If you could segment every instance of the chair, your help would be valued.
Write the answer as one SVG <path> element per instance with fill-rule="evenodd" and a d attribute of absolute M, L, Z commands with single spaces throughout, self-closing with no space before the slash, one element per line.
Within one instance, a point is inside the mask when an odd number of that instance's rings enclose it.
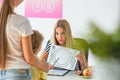
<path fill-rule="evenodd" d="M 73 41 L 72 48 L 74 49 L 81 50 L 79 51 L 84 52 L 87 60 L 88 62 L 88 54 L 89 46 L 86 40 L 81 38 L 74 38 Z"/>

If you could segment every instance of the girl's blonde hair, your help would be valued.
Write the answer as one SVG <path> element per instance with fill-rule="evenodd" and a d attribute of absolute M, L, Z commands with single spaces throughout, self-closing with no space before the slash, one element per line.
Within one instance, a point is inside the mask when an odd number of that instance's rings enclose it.
<path fill-rule="evenodd" d="M 5 67 L 6 56 L 7 44 L 6 31 L 6 25 L 8 17 L 8 15 L 14 13 L 13 11 L 14 9 L 13 8 L 14 0 L 3 0 L 1 5 L 0 8 L 0 68 L 4 69 Z"/>
<path fill-rule="evenodd" d="M 56 29 L 60 27 L 61 28 L 64 30 L 66 36 L 65 40 L 66 39 L 64 48 L 65 47 L 66 47 L 70 48 L 72 45 L 72 35 L 70 25 L 67 20 L 63 19 L 59 19 L 61 20 L 58 20 L 55 26 L 54 31 L 52 36 L 51 43 L 54 44 L 59 45 L 59 44 L 55 36 L 56 30 Z"/>
<path fill-rule="evenodd" d="M 40 34 L 37 30 L 33 30 L 33 33 L 31 37 L 32 45 L 33 51 L 34 53 L 40 48 L 38 47 L 42 45 L 42 42 L 44 38 L 41 33 Z"/>

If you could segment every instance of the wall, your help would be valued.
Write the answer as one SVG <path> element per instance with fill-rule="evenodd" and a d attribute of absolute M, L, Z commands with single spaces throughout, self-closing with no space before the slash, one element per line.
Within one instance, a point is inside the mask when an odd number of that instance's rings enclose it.
<path fill-rule="evenodd" d="M 119 17 L 120 19 L 119 13 L 120 15 L 119 9 L 120 5 L 120 1 L 118 0 L 63 0 L 63 18 L 68 20 L 70 23 L 72 30 L 73 36 L 76 37 L 80 37 L 85 38 L 88 31 L 89 31 L 88 24 L 90 20 L 94 21 L 99 25 L 101 29 L 105 30 L 106 32 L 110 32 L 114 31 L 115 27 L 116 29 L 116 25 L 118 22 Z M 44 35 L 45 39 L 44 43 L 49 39 L 51 35 L 55 24 L 58 19 L 39 18 L 30 18 L 29 16 L 29 19 L 32 25 L 33 29 L 37 29 L 38 30 Z M 24 15 L 24 1 L 21 5 L 16 8 L 16 12 L 20 14 Z"/>
<path fill-rule="evenodd" d="M 119 17 L 119 10 L 120 4 L 119 0 L 74 0 L 76 1 L 70 0 L 63 0 L 63 18 L 68 20 L 70 23 L 72 30 L 74 38 L 75 37 L 84 37 L 85 33 L 86 34 L 88 30 L 87 26 L 88 28 L 88 22 L 92 20 L 96 22 L 103 30 L 104 27 L 104 30 L 109 32 L 114 30 L 112 29 L 114 29 Z M 55 23 L 58 19 L 39 18 L 30 18 L 29 16 L 30 23 L 31 21 L 32 26 L 34 29 L 38 29 L 39 31 L 43 33 L 43 34 L 46 38 L 50 38 L 48 37 L 50 36 L 52 31 Z M 24 15 L 24 4 L 25 0 L 21 5 L 17 7 L 16 12 L 18 12 L 20 14 Z M 49 33 L 50 33 L 50 34 L 46 34 Z"/>

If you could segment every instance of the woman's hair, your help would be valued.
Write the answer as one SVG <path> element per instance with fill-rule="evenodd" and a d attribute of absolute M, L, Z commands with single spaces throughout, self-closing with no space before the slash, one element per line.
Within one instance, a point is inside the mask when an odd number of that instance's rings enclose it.
<path fill-rule="evenodd" d="M 67 20 L 63 19 L 59 19 L 61 20 L 58 20 L 55 26 L 53 34 L 51 41 L 51 43 L 58 45 L 59 45 L 59 44 L 55 36 L 56 30 L 56 29 L 60 27 L 61 28 L 64 30 L 66 36 L 65 40 L 66 38 L 65 43 L 65 47 L 69 47 L 69 49 L 72 45 L 72 35 L 70 25 Z"/>
<path fill-rule="evenodd" d="M 1 69 L 5 68 L 6 55 L 7 45 L 6 31 L 6 26 L 8 15 L 14 13 L 13 10 L 14 10 L 13 7 L 14 0 L 3 0 L 1 5 L 0 8 L 0 68 L 3 68 Z"/>
<path fill-rule="evenodd" d="M 37 30 L 33 30 L 33 33 L 31 37 L 32 44 L 33 52 L 35 53 L 39 48 L 42 44 L 42 42 L 44 38 L 42 35 L 43 34 L 40 34 Z"/>

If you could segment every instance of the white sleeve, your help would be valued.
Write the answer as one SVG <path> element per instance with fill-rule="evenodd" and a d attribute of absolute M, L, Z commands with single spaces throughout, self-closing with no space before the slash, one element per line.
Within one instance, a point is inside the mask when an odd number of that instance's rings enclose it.
<path fill-rule="evenodd" d="M 32 34 L 33 33 L 31 25 L 28 19 L 26 19 L 21 25 L 21 34 L 24 38 L 25 37 Z"/>

